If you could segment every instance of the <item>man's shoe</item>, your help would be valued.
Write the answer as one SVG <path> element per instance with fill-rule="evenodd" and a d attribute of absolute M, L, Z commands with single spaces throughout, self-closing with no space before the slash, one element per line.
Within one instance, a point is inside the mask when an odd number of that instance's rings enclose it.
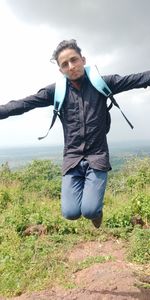
<path fill-rule="evenodd" d="M 99 228 L 101 225 L 103 216 L 103 212 L 101 211 L 99 216 L 97 218 L 93 219 L 92 218 L 92 222 L 94 226 L 94 227 Z"/>

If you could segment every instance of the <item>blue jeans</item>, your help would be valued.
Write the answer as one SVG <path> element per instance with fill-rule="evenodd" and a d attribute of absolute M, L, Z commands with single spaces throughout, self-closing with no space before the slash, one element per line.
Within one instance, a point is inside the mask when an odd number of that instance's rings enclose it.
<path fill-rule="evenodd" d="M 107 172 L 102 171 L 93 169 L 89 167 L 89 163 L 85 160 L 81 160 L 79 164 L 74 168 L 68 171 L 66 175 L 63 176 L 62 181 L 62 212 L 63 216 L 67 219 L 73 220 L 78 219 L 81 215 L 89 219 L 93 219 L 98 217 L 103 207 L 103 200 L 106 186 L 107 178 Z"/>

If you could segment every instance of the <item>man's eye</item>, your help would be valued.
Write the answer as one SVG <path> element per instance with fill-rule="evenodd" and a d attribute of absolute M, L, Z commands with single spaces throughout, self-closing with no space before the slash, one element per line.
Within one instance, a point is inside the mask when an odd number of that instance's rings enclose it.
<path fill-rule="evenodd" d="M 63 63 L 61 67 L 64 68 L 65 68 L 69 65 L 68 64 L 66 61 L 65 63 Z"/>
<path fill-rule="evenodd" d="M 77 62 L 78 58 L 74 57 L 71 59 L 71 62 Z"/>

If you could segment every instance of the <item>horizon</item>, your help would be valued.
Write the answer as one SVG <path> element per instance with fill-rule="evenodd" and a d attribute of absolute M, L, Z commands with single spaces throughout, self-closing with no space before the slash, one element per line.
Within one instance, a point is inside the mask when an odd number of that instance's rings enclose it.
<path fill-rule="evenodd" d="M 63 145 L 49 145 L 44 146 L 44 145 L 40 146 L 30 145 L 32 146 L 8 147 L 4 148 L 0 147 L 0 162 L 1 166 L 6 163 L 8 163 L 9 168 L 13 170 L 17 169 L 22 168 L 29 164 L 35 160 L 50 160 L 57 164 L 62 164 L 63 156 Z M 133 157 L 150 157 L 150 142 L 146 141 L 145 143 L 138 141 L 137 143 L 133 142 L 134 143 L 125 143 L 127 142 L 122 143 L 116 142 L 118 143 L 113 143 L 109 145 L 110 159 L 111 164 L 114 171 L 118 166 L 122 166 L 127 159 L 131 159 Z"/>
<path fill-rule="evenodd" d="M 150 146 L 150 140 L 146 139 L 139 139 L 137 140 L 121 140 L 117 141 L 113 140 L 108 140 L 108 146 L 116 146 L 118 145 L 124 147 L 128 146 L 132 146 L 145 145 Z M 41 148 L 48 147 L 52 148 L 59 147 L 63 148 L 65 144 L 61 143 L 52 144 L 48 143 L 42 144 L 38 143 L 40 144 L 24 144 L 18 145 L 20 144 L 12 145 L 2 145 L 1 144 L 0 149 L 11 148 L 9 149 L 18 148 L 36 148 L 40 147 Z"/>

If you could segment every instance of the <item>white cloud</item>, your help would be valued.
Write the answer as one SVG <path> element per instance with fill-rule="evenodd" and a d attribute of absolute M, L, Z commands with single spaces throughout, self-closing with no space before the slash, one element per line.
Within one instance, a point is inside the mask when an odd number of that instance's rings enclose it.
<path fill-rule="evenodd" d="M 50 63 L 51 47 L 52 45 L 48 37 L 53 36 L 53 43 L 56 43 L 55 36 L 57 37 L 55 30 L 49 28 L 48 26 L 44 25 L 37 26 L 25 24 L 18 21 L 8 8 L 2 5 L 0 11 L 0 33 L 1 37 L 0 58 L 0 79 L 1 83 L 0 96 L 0 103 L 4 104 L 11 100 L 16 100 L 37 92 L 41 88 L 55 81 L 58 71 L 56 66 Z M 49 137 L 41 143 L 37 139 L 38 136 L 45 133 L 48 129 L 50 124 L 50 119 L 52 116 L 52 108 L 47 108 L 43 109 L 37 109 L 21 116 L 13 117 L 3 120 L 1 120 L 1 127 L 0 134 L 1 146 L 12 145 L 37 144 L 48 143 Z M 51 132 L 50 144 L 54 144 L 63 142 L 62 134 L 62 130 L 60 129 L 60 125 L 56 126 L 56 132 Z M 56 136 L 60 136 L 58 140 L 56 140 Z"/>

